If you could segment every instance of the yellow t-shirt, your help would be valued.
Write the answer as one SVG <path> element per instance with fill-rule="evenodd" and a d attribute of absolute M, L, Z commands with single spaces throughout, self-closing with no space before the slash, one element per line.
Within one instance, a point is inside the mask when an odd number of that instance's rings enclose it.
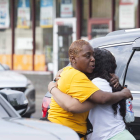
<path fill-rule="evenodd" d="M 98 90 L 100 89 L 94 85 L 88 78 L 85 74 L 77 70 L 70 66 L 69 66 L 65 68 L 64 67 L 62 74 L 61 72 L 61 77 L 59 81 L 58 82 L 58 88 L 64 93 L 68 94 L 74 98 L 78 99 L 81 103 L 88 99 L 92 94 Z M 49 111 L 48 119 L 52 122 L 60 124 L 67 126 L 71 128 L 77 132 L 81 134 L 85 135 L 87 130 L 87 121 L 88 112 L 80 113 L 73 113 L 66 111 L 57 104 L 53 98 L 51 98 L 50 110 Z"/>

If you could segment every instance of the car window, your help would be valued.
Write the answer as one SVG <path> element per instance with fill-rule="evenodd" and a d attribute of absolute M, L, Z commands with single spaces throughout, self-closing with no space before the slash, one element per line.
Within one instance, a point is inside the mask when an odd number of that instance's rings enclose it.
<path fill-rule="evenodd" d="M 4 67 L 0 64 L 0 71 L 5 71 Z"/>
<path fill-rule="evenodd" d="M 112 46 L 114 47 L 104 48 L 106 49 L 110 51 L 111 51 L 111 52 L 115 57 L 117 65 L 116 74 L 119 78 L 121 85 L 123 81 L 124 72 L 126 64 L 131 54 L 132 50 L 132 45 L 123 45 L 121 46 Z"/>
<path fill-rule="evenodd" d="M 0 118 L 7 117 L 9 117 L 8 113 L 4 110 L 4 109 L 0 104 Z"/>
<path fill-rule="evenodd" d="M 139 64 L 140 56 L 140 52 L 138 51 L 136 51 L 133 56 L 130 62 L 127 73 L 125 82 L 125 86 L 126 84 L 130 90 L 135 91 L 140 91 L 140 62 Z"/>

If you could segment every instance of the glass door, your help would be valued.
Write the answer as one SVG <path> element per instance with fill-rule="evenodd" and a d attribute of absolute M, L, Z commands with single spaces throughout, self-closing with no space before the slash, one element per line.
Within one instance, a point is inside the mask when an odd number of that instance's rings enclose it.
<path fill-rule="evenodd" d="M 72 42 L 76 40 L 76 18 L 58 18 L 56 19 L 55 19 L 54 23 L 53 44 L 53 74 L 56 75 L 57 71 L 63 68 L 68 65 L 69 61 L 69 57 L 68 53 L 69 47 L 70 46 Z"/>
<path fill-rule="evenodd" d="M 61 25 L 63 26 L 58 26 L 58 69 L 60 69 L 64 67 L 69 63 L 69 58 L 68 51 L 70 44 L 71 46 L 72 40 L 72 25 Z"/>

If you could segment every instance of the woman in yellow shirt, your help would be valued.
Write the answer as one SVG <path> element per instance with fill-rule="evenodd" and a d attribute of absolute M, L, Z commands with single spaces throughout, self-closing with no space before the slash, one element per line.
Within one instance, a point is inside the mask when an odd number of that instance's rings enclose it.
<path fill-rule="evenodd" d="M 51 101 L 49 113 L 48 118 L 51 122 L 58 123 L 69 127 L 76 131 L 82 138 L 86 133 L 87 131 L 87 122 L 88 110 L 91 108 L 96 104 L 101 104 L 108 103 L 112 104 L 117 102 L 125 98 L 130 98 L 131 94 L 129 90 L 127 89 L 123 89 L 123 90 L 119 92 L 115 92 L 114 94 L 108 92 L 104 92 L 100 90 L 88 79 L 87 74 L 92 73 L 94 69 L 95 66 L 94 51 L 93 49 L 87 41 L 82 40 L 78 40 L 74 42 L 70 45 L 69 52 L 69 57 L 71 64 L 71 66 L 64 68 L 61 74 L 61 77 L 59 81 L 58 79 L 58 90 L 52 82 L 50 86 L 49 87 L 49 91 L 55 93 L 59 92 L 59 90 L 66 94 L 64 95 L 68 95 L 67 94 L 81 102 L 83 105 L 84 103 L 85 111 L 83 107 L 82 112 L 82 114 L 80 109 L 78 113 L 71 113 L 71 109 L 74 107 L 71 103 L 70 105 L 65 99 L 64 103 L 67 102 L 68 106 L 64 109 L 59 106 L 56 102 L 58 99 L 56 98 L 52 98 Z M 88 107 L 90 101 L 90 106 L 87 111 L 86 105 L 88 101 Z M 61 96 L 60 93 L 59 96 Z M 77 109 L 78 111 L 78 106 Z"/>

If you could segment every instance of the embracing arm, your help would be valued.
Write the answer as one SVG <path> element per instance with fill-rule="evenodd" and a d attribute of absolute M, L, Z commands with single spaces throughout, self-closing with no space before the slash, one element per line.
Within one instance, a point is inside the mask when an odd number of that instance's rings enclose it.
<path fill-rule="evenodd" d="M 50 83 L 48 86 L 48 90 L 50 91 L 51 89 L 51 92 L 55 101 L 57 102 L 59 106 L 61 106 L 64 110 L 75 113 L 81 113 L 89 110 L 95 106 L 95 104 L 112 104 L 116 103 L 121 100 L 124 99 L 133 98 L 131 94 L 129 89 L 126 88 L 121 91 L 112 93 L 110 92 L 104 92 L 100 90 L 97 91 L 90 96 L 88 100 L 82 103 L 78 102 L 80 101 L 62 92 L 58 89 L 57 88 L 57 83 L 51 82 Z M 51 88 L 55 86 L 55 88 Z"/>
<path fill-rule="evenodd" d="M 51 89 L 51 94 L 52 94 L 54 99 L 57 103 L 60 106 L 65 110 L 69 112 L 76 113 L 82 113 L 88 111 L 96 105 L 89 101 L 86 101 L 82 103 L 79 102 L 79 100 L 74 98 L 69 95 L 62 92 L 57 88 L 57 84 L 53 82 L 49 82 L 51 83 L 48 86 L 49 92 Z M 55 88 L 52 89 L 52 87 L 54 87 L 55 85 Z"/>
<path fill-rule="evenodd" d="M 121 91 L 112 93 L 108 92 L 106 92 L 99 90 L 92 94 L 88 100 L 89 100 L 95 103 L 102 104 L 112 104 L 116 103 L 121 100 L 123 99 L 127 99 L 129 98 L 133 99 L 132 95 L 131 94 L 129 89 L 126 88 Z"/>

